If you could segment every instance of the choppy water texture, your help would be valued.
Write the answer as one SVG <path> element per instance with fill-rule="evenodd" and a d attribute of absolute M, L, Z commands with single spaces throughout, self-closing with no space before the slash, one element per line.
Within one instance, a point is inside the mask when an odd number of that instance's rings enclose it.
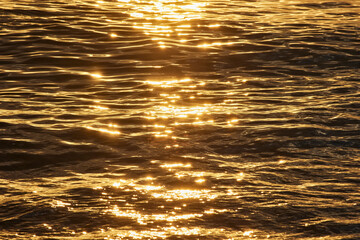
<path fill-rule="evenodd" d="M 360 239 L 360 90 L 360 1 L 274 0 L 199 1 L 179 0 L 139 0 L 93 1 L 81 0 L 8 1 L 2 0 L 0 8 L 0 204 L 0 239 L 212 239 Z"/>

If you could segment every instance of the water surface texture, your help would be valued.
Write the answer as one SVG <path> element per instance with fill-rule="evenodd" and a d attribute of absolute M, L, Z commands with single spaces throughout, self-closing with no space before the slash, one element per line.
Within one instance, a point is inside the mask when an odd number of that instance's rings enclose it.
<path fill-rule="evenodd" d="M 201 1 L 179 0 L 129 0 L 107 1 L 76 0 L 12 1 L 0 0 L 0 239 L 302 239 L 353 240 L 360 238 L 360 1 L 286 0 L 215 0 Z"/>

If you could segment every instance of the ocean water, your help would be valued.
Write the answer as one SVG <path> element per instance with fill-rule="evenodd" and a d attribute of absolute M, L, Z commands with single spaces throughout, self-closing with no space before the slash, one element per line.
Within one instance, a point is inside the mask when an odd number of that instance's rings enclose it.
<path fill-rule="evenodd" d="M 286 0 L 211 0 L 205 1 L 175 0 L 106 0 L 102 1 L 82 0 L 18 0 L 12 1 L 0 0 L 0 239 L 293 239 L 360 240 L 360 1 Z"/>

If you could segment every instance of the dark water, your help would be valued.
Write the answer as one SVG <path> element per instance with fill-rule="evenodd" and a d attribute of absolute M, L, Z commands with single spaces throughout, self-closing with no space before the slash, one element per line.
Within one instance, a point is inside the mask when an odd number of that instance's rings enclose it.
<path fill-rule="evenodd" d="M 84 0 L 9 1 L 1 0 L 0 12 L 0 239 L 331 239 L 360 239 L 360 1 L 272 0 L 201 1 L 153 0 L 88 1 Z"/>

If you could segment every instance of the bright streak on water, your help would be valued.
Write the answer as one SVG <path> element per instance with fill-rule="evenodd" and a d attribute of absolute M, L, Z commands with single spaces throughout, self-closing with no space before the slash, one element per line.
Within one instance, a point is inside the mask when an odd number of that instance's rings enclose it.
<path fill-rule="evenodd" d="M 317 239 L 358 239 L 360 230 L 359 188 L 359 131 L 360 5 L 359 1 L 271 0 L 252 1 L 126 0 L 109 1 L 79 0 L 25 1 L 1 1 L 0 62 L 0 201 L 0 239 Z"/>

